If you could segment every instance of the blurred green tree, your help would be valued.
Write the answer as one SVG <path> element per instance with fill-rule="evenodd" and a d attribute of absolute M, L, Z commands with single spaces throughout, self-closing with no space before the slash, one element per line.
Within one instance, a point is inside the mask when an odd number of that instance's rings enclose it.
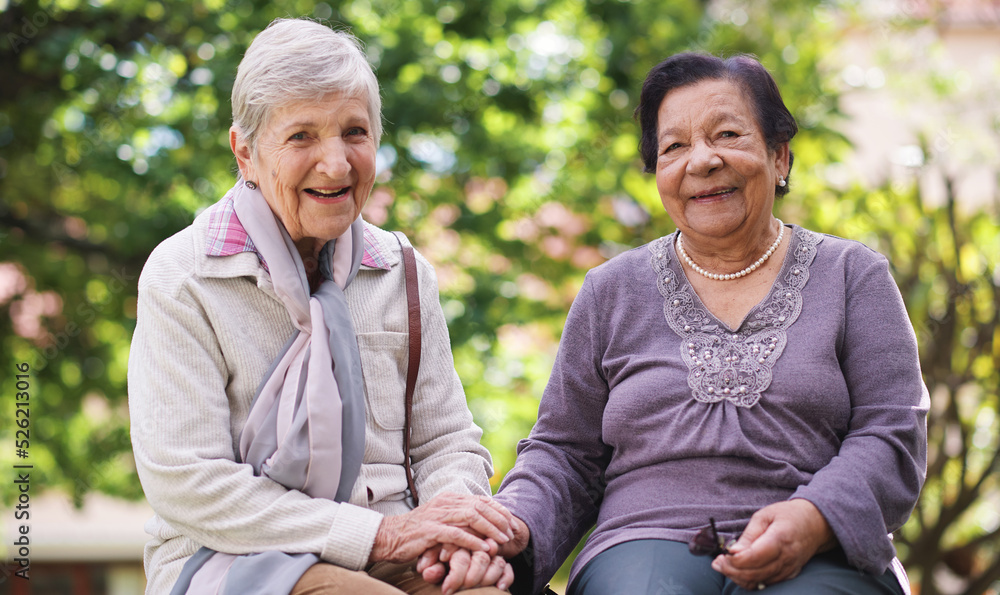
<path fill-rule="evenodd" d="M 819 40 L 833 31 L 823 7 L 773 0 L 775 19 L 750 23 L 743 9 L 707 11 L 702 1 L 673 2 L 659 8 L 645 3 L 508 0 L 494 1 L 358 0 L 336 4 L 263 0 L 138 1 L 26 0 L 0 3 L 0 77 L 13 82 L 0 88 L 0 215 L 4 268 L 3 365 L 28 362 L 34 375 L 31 457 L 43 484 L 80 496 L 93 489 L 137 498 L 141 492 L 129 465 L 125 379 L 129 339 L 134 326 L 136 281 L 146 256 L 159 241 L 188 224 L 198 210 L 216 201 L 233 182 L 234 163 L 228 149 L 229 94 L 237 63 L 254 35 L 275 17 L 302 14 L 348 28 L 364 40 L 383 87 L 387 128 L 379 155 L 382 174 L 365 214 L 372 222 L 407 231 L 437 266 L 459 366 L 474 410 L 498 459 L 498 479 L 513 461 L 513 445 L 530 427 L 565 313 L 586 270 L 614 254 L 671 230 L 648 176 L 639 173 L 631 111 L 643 74 L 653 63 L 683 48 L 755 52 L 780 76 L 806 124 L 800 146 L 828 146 L 835 135 L 823 126 L 837 103 L 818 75 Z M 786 47 L 798 47 L 795 60 L 781 59 Z"/>
<path fill-rule="evenodd" d="M 916 184 L 888 182 L 877 188 L 855 186 L 839 192 L 824 192 L 813 196 L 806 211 L 801 204 L 787 204 L 784 211 L 808 227 L 859 240 L 887 256 L 917 334 L 923 374 L 933 405 L 928 416 L 928 471 L 924 490 L 910 521 L 894 536 L 900 558 L 921 595 L 995 593 L 1000 575 L 1000 394 L 1000 225 L 994 215 L 984 212 L 963 212 L 956 203 L 952 180 L 946 179 L 947 196 L 944 204 L 929 204 Z"/>
<path fill-rule="evenodd" d="M 220 197 L 234 180 L 234 163 L 228 147 L 229 95 L 237 64 L 253 36 L 277 16 L 307 16 L 348 28 L 362 38 L 383 88 L 386 131 L 379 154 L 380 175 L 364 216 L 378 225 L 405 230 L 437 269 L 458 370 L 497 467 L 495 485 L 513 463 L 515 443 L 531 428 L 568 307 L 588 269 L 614 255 L 672 231 L 649 175 L 642 174 L 632 113 L 643 76 L 653 64 L 679 50 L 754 53 L 773 72 L 802 130 L 795 140 L 794 192 L 780 206 L 786 218 L 819 230 L 873 242 L 897 263 L 917 329 L 932 329 L 935 349 L 949 345 L 952 361 L 980 374 L 957 386 L 984 386 L 958 414 L 971 447 L 932 459 L 951 475 L 931 475 L 934 486 L 900 539 L 914 564 L 930 573 L 942 557 L 926 554 L 941 543 L 953 550 L 974 541 L 978 556 L 996 551 L 996 533 L 977 529 L 986 502 L 995 502 L 997 469 L 977 462 L 996 445 L 972 430 L 996 433 L 996 375 L 1000 336 L 980 326 L 987 323 L 931 309 L 931 304 L 949 304 L 962 314 L 982 311 L 996 280 L 983 273 L 973 306 L 961 307 L 968 276 L 948 294 L 928 269 L 950 266 L 945 247 L 925 257 L 914 254 L 948 235 L 941 214 L 887 189 L 878 212 L 864 190 L 831 190 L 823 168 L 846 155 L 850 145 L 837 132 L 839 84 L 827 56 L 845 34 L 838 1 L 767 0 L 752 2 L 578 0 L 354 0 L 339 2 L 239 0 L 0 0 L 0 81 L 0 151 L 0 296 L 2 394 L 14 394 L 14 364 L 30 363 L 32 376 L 31 460 L 37 485 L 68 491 L 79 501 L 91 489 L 136 499 L 142 495 L 130 458 L 125 379 L 139 272 L 151 249 Z M 972 495 L 956 496 L 954 465 L 983 472 L 984 480 Z M 991 230 L 982 217 L 955 224 L 965 247 Z M 0 444 L 13 444 L 13 407 L 0 408 Z M 996 246 L 968 258 L 995 264 Z M 902 201 L 910 219 L 895 217 L 895 201 Z M 13 449 L 0 449 L 0 464 L 12 463 Z M 973 353 L 967 327 L 985 347 Z M 0 489 L 4 503 L 15 495 L 6 483 Z M 940 512 L 968 500 L 957 515 Z M 946 443 L 935 424 L 931 438 Z"/>

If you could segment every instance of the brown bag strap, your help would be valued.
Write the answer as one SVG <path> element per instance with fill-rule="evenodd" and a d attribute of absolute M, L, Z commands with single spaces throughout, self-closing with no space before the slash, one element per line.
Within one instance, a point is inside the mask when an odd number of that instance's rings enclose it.
<path fill-rule="evenodd" d="M 420 363 L 421 351 L 421 320 L 418 281 L 415 257 L 413 248 L 402 243 L 399 232 L 395 232 L 395 237 L 400 245 L 405 278 L 405 288 L 408 311 L 408 337 L 409 356 L 405 392 L 404 443 L 404 465 L 408 486 L 415 506 L 419 504 L 419 500 L 412 473 L 410 451 L 411 420 L 413 403 L 413 396 Z"/>

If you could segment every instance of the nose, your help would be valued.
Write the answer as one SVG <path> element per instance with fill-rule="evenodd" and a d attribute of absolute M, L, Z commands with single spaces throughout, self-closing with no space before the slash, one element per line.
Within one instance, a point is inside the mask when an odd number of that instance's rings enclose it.
<path fill-rule="evenodd" d="M 723 166 L 723 162 L 716 149 L 708 143 L 704 141 L 698 141 L 693 144 L 686 170 L 688 174 L 702 176 L 707 176 Z"/>
<path fill-rule="evenodd" d="M 323 141 L 319 148 L 320 153 L 317 160 L 316 167 L 316 171 L 334 180 L 339 180 L 344 177 L 350 172 L 351 166 L 348 160 L 346 147 L 344 141 L 339 138 L 334 138 Z"/>

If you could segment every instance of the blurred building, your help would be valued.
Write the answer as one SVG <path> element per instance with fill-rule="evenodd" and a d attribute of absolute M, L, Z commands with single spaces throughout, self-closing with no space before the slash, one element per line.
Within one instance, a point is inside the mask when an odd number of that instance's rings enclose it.
<path fill-rule="evenodd" d="M 1000 211 L 1000 101 L 1000 3 L 996 0 L 875 0 L 858 3 L 864 23 L 850 26 L 843 47 L 838 48 L 831 59 L 840 71 L 844 92 L 841 105 L 848 118 L 841 128 L 856 148 L 849 162 L 831 168 L 829 181 L 835 185 L 858 179 L 872 185 L 918 177 L 926 199 L 937 203 L 945 199 L 945 177 L 953 182 L 955 197 L 965 206 L 975 208 L 989 206 Z"/>
<path fill-rule="evenodd" d="M 18 578 L 12 572 L 18 568 L 8 566 L 0 576 L 0 595 L 143 595 L 145 580 L 142 563 L 143 547 L 149 537 L 142 528 L 153 512 L 145 502 L 128 502 L 97 494 L 88 495 L 82 508 L 76 509 L 68 497 L 52 491 L 32 497 L 30 504 L 30 557 L 29 580 Z M 12 545 L 18 538 L 18 527 L 13 517 L 5 515 L 3 534 L 7 561 L 17 557 Z"/>

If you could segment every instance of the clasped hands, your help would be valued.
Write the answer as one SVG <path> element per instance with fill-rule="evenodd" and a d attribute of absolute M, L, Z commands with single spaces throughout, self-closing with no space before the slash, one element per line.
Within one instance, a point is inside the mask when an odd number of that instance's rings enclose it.
<path fill-rule="evenodd" d="M 447 595 L 462 589 L 495 585 L 503 591 L 513 583 L 513 570 L 503 557 L 514 555 L 524 549 L 528 542 L 527 527 L 504 507 L 487 496 L 441 494 L 403 515 L 385 517 L 380 525 L 370 557 L 370 562 L 383 561 L 403 563 L 417 559 L 417 570 L 430 583 L 442 583 L 442 592 Z"/>

